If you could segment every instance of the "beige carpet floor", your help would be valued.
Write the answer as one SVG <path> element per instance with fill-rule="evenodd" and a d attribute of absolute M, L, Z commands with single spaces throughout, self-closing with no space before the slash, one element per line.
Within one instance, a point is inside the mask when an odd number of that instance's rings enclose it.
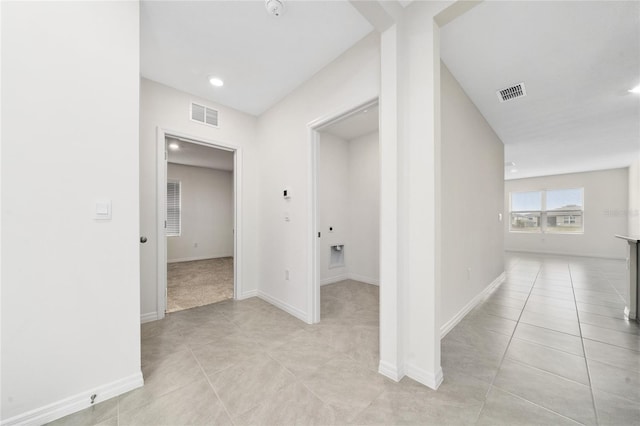
<path fill-rule="evenodd" d="M 233 257 L 220 258 L 185 262 L 171 263 L 167 264 L 167 284 L 168 288 L 167 301 L 167 312 L 174 312 L 199 306 L 206 305 L 233 298 L 234 290 Z"/>

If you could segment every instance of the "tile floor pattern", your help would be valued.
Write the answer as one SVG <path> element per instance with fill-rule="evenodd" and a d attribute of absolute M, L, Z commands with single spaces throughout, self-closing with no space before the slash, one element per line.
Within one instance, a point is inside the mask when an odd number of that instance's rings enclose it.
<path fill-rule="evenodd" d="M 397 384 L 376 373 L 378 354 L 378 288 L 350 280 L 322 287 L 322 324 L 309 326 L 257 298 L 225 302 L 171 314 L 163 320 L 142 325 L 142 366 L 146 386 L 53 423 L 63 425 L 181 425 L 192 424 L 279 425 L 316 424 L 396 425 L 461 424 L 498 425 L 636 425 L 640 424 L 640 327 L 622 320 L 625 262 L 595 259 L 506 255 L 507 280 L 442 340 L 442 360 L 445 378 L 437 393 L 407 378 Z"/>
<path fill-rule="evenodd" d="M 214 303 L 233 298 L 234 293 L 233 257 L 224 257 L 194 261 L 167 263 L 167 312 L 174 312 Z"/>

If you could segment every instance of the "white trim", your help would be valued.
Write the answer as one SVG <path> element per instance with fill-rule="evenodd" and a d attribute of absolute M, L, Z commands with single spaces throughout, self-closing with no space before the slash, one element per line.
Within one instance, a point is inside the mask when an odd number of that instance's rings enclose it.
<path fill-rule="evenodd" d="M 320 322 L 320 263 L 317 234 L 320 230 L 318 224 L 318 159 L 319 131 L 334 123 L 380 103 L 378 95 L 363 102 L 338 109 L 337 111 L 318 118 L 308 123 L 310 147 L 308 161 L 308 215 L 307 219 L 309 240 L 308 241 L 308 264 L 307 285 L 308 290 L 306 322 L 311 324 Z"/>
<path fill-rule="evenodd" d="M 158 318 L 157 312 L 153 311 L 155 312 L 144 313 L 146 314 L 141 314 L 140 318 L 141 324 L 153 321 L 160 319 L 161 318 Z"/>
<path fill-rule="evenodd" d="M 490 283 L 483 291 L 478 294 L 461 309 L 457 314 L 440 327 L 441 338 L 444 338 L 464 317 L 498 286 L 504 282 L 506 274 L 503 271 L 499 276 Z"/>
<path fill-rule="evenodd" d="M 349 275 L 347 274 L 341 274 L 339 275 L 323 279 L 320 282 L 320 286 L 322 286 L 335 283 L 349 279 Z"/>
<path fill-rule="evenodd" d="M 156 127 L 156 191 L 157 195 L 156 204 L 156 217 L 157 221 L 156 234 L 156 251 L 157 296 L 156 305 L 157 319 L 164 318 L 166 307 L 166 285 L 167 281 L 166 254 L 166 233 L 164 225 L 166 218 L 166 213 L 165 204 L 167 187 L 166 183 L 167 179 L 167 162 L 166 137 L 165 132 L 162 128 Z"/>
<path fill-rule="evenodd" d="M 307 264 L 309 264 L 307 280 L 308 284 L 307 315 L 307 323 L 314 324 L 320 322 L 320 302 L 321 298 L 320 293 L 320 252 L 318 248 L 319 240 L 318 234 L 320 228 L 318 222 L 318 157 L 320 137 L 318 132 L 310 124 L 309 129 L 310 150 L 308 170 L 309 193 L 308 204 L 308 233 L 310 238 L 308 244 L 308 259 Z"/>
<path fill-rule="evenodd" d="M 230 143 L 207 139 L 164 128 L 157 126 L 156 131 L 156 151 L 157 165 L 156 170 L 157 198 L 156 202 L 157 224 L 156 238 L 157 242 L 157 320 L 165 317 L 167 280 L 166 271 L 167 257 L 166 240 L 164 222 L 166 214 L 165 207 L 167 174 L 166 141 L 167 136 L 176 138 L 186 142 L 224 150 L 234 152 L 234 168 L 233 172 L 234 182 L 234 251 L 233 255 L 234 261 L 234 299 L 250 297 L 243 294 L 242 273 L 242 170 L 243 163 L 242 158 L 242 148 Z"/>
<path fill-rule="evenodd" d="M 378 373 L 396 382 L 398 382 L 406 375 L 401 366 L 397 366 L 381 360 L 379 363 Z"/>
<path fill-rule="evenodd" d="M 379 286 L 379 280 L 374 278 L 368 277 L 362 275 L 351 273 L 346 273 L 331 277 L 320 280 L 320 286 L 331 284 L 346 280 L 352 280 L 376 286 Z"/>
<path fill-rule="evenodd" d="M 610 256 L 601 254 L 581 253 L 562 252 L 546 251 L 541 251 L 521 249 L 517 249 L 505 248 L 504 252 L 521 253 L 533 254 L 544 255 L 567 256 L 583 257 L 592 258 L 608 259 L 619 260 L 626 260 L 626 257 L 614 256 Z"/>
<path fill-rule="evenodd" d="M 167 263 L 176 263 L 193 261 L 204 260 L 215 259 L 219 258 L 232 257 L 232 259 L 234 255 L 235 254 L 232 253 L 228 254 L 222 254 L 212 255 L 196 256 L 183 258 L 171 259 L 167 259 Z"/>
<path fill-rule="evenodd" d="M 236 300 L 244 300 L 250 298 L 259 296 L 258 295 L 258 290 L 256 289 L 254 289 L 237 295 Z"/>
<path fill-rule="evenodd" d="M 348 279 L 349 279 L 357 281 L 376 286 L 379 286 L 379 279 L 377 279 L 357 274 L 351 273 L 347 273 Z"/>
<path fill-rule="evenodd" d="M 307 313 L 304 312 L 284 302 L 261 291 L 257 289 L 257 296 L 261 299 L 288 313 L 304 322 L 309 324 Z"/>
<path fill-rule="evenodd" d="M 94 394 L 97 395 L 95 403 L 99 403 L 118 396 L 144 385 L 143 377 L 141 371 L 137 373 L 98 387 L 92 388 L 78 394 L 18 415 L 2 421 L 0 424 L 3 426 L 18 425 L 31 426 L 41 425 L 61 418 L 87 408 L 91 406 L 90 396 Z"/>
<path fill-rule="evenodd" d="M 418 367 L 416 367 L 411 364 L 406 364 L 406 375 L 412 379 L 432 389 L 437 390 L 440 385 L 443 381 L 443 372 L 441 367 L 438 367 L 438 370 L 434 373 L 429 372 Z"/>

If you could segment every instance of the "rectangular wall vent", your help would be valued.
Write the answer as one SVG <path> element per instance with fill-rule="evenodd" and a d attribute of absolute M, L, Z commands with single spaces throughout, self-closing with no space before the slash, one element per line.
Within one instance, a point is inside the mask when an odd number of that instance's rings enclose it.
<path fill-rule="evenodd" d="M 500 102 L 504 102 L 512 100 L 518 98 L 526 96 L 526 91 L 524 83 L 520 83 L 497 91 L 497 95 L 500 101 Z"/>
<path fill-rule="evenodd" d="M 190 115 L 191 120 L 207 125 L 214 127 L 219 127 L 219 113 L 217 110 L 198 104 L 191 102 Z"/>

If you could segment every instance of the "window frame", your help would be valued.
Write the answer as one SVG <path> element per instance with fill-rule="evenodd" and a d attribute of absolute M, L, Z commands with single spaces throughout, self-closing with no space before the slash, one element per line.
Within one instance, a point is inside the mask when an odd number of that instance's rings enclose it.
<path fill-rule="evenodd" d="M 585 231 L 584 208 L 584 187 L 573 187 L 569 188 L 540 189 L 534 190 L 509 191 L 509 226 L 508 233 L 529 234 L 565 235 L 584 235 Z M 574 224 L 577 220 L 577 216 L 581 217 L 581 227 L 579 231 L 548 231 L 548 214 L 556 210 L 547 210 L 547 192 L 560 191 L 564 190 L 579 190 L 581 197 L 581 205 L 579 209 L 568 211 L 569 217 L 573 218 Z M 513 194 L 522 193 L 534 193 L 536 192 L 540 193 L 540 204 L 541 210 L 512 210 L 513 200 Z M 513 227 L 513 213 L 537 213 L 539 218 L 539 225 L 537 230 L 531 231 L 519 230 Z M 575 212 L 581 212 L 578 216 Z"/>

